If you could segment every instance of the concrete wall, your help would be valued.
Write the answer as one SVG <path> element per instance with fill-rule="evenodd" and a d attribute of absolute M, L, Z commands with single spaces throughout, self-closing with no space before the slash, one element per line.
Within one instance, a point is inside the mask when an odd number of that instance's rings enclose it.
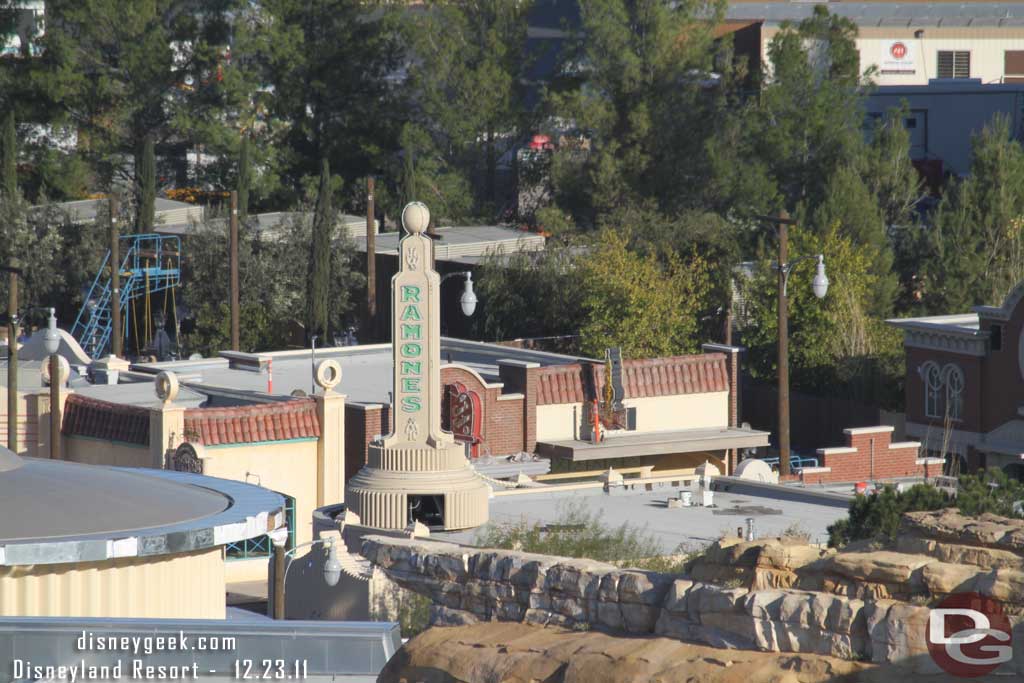
<path fill-rule="evenodd" d="M 204 474 L 258 485 L 295 498 L 296 544 L 312 540 L 311 521 L 313 511 L 317 506 L 317 439 L 311 438 L 260 444 L 240 444 L 206 447 L 203 457 Z"/>
<path fill-rule="evenodd" d="M 64 459 L 75 462 L 88 464 L 127 467 L 151 467 L 151 456 L 148 446 L 113 441 L 80 436 L 69 436 L 65 435 L 62 440 L 63 446 L 62 454 Z"/>
<path fill-rule="evenodd" d="M 725 426 L 729 424 L 729 391 L 708 393 L 675 395 L 627 399 L 622 402 L 627 407 L 635 407 L 637 411 L 637 432 L 647 432 Z M 569 440 L 577 437 L 580 432 L 580 422 L 584 415 L 582 403 L 540 405 L 536 406 L 537 422 L 537 441 Z M 626 432 L 609 431 L 609 438 Z"/>
<path fill-rule="evenodd" d="M 19 392 L 18 427 L 18 447 L 17 452 L 21 455 L 36 456 L 37 445 L 39 436 L 38 411 L 37 398 L 34 394 Z M 0 386 L 0 443 L 6 448 L 7 442 L 7 398 L 8 394 L 6 386 Z"/>
<path fill-rule="evenodd" d="M 225 619 L 225 574 L 222 547 L 178 555 L 120 559 L 111 561 L 71 564 L 11 566 L 0 567 L 0 616 L 19 616 L 193 619 Z"/>

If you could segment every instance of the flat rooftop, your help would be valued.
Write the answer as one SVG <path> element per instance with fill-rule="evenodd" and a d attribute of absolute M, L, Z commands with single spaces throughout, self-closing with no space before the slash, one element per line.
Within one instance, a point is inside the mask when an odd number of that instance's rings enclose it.
<path fill-rule="evenodd" d="M 694 507 L 668 509 L 666 499 L 679 495 L 676 489 L 662 488 L 651 492 L 607 494 L 599 490 L 565 491 L 509 496 L 496 496 L 490 500 L 490 521 L 496 524 L 514 524 L 525 520 L 529 523 L 552 524 L 560 522 L 567 510 L 577 506 L 590 513 L 599 515 L 604 524 L 615 529 L 624 523 L 644 530 L 653 536 L 663 552 L 671 553 L 681 546 L 685 548 L 702 547 L 717 540 L 725 534 L 735 534 L 737 527 L 744 526 L 748 517 L 753 518 L 757 536 L 775 536 L 792 527 L 801 529 L 809 534 L 811 542 L 822 543 L 827 542 L 827 526 L 848 516 L 844 507 L 789 500 L 762 495 L 748 495 L 729 492 L 714 492 L 714 508 Z M 431 538 L 473 545 L 477 530 L 431 533 Z"/>
<path fill-rule="evenodd" d="M 1024 3 L 1016 2 L 924 2 L 904 0 L 900 2 L 877 1 L 873 2 L 827 2 L 829 13 L 849 18 L 860 26 L 920 28 L 929 27 L 1024 27 Z M 816 2 L 751 2 L 730 0 L 725 19 L 733 21 L 763 21 L 768 24 L 780 24 L 785 21 L 798 22 L 812 16 Z"/>
<path fill-rule="evenodd" d="M 546 238 L 539 234 L 502 226 L 459 226 L 436 228 L 435 235 L 440 238 L 434 241 L 435 258 L 439 260 L 447 260 L 482 256 L 486 254 L 500 251 L 506 253 L 541 250 L 545 248 Z M 374 248 L 378 254 L 398 254 L 399 232 L 377 234 Z M 355 238 L 356 248 L 361 251 L 366 252 L 366 240 L 364 236 Z"/>
<path fill-rule="evenodd" d="M 336 360 L 342 368 L 342 378 L 335 391 L 347 395 L 352 404 L 389 404 L 392 387 L 392 352 L 390 343 L 318 349 L 314 357 L 309 349 L 281 352 L 246 354 L 230 354 L 235 360 L 221 357 L 190 361 L 132 364 L 133 377 L 142 378 L 144 373 L 154 376 L 164 370 L 176 372 L 181 383 L 196 391 L 221 389 L 251 395 L 258 400 L 261 393 L 265 399 L 268 386 L 268 361 L 272 361 L 272 396 L 287 396 L 297 389 L 312 394 L 314 364 L 326 359 Z M 543 366 L 576 363 L 580 357 L 522 349 L 499 345 L 442 337 L 441 362 L 466 366 L 478 373 L 488 382 L 499 383 L 498 362 L 504 359 L 537 363 Z M 108 400 L 124 402 L 114 394 Z"/>

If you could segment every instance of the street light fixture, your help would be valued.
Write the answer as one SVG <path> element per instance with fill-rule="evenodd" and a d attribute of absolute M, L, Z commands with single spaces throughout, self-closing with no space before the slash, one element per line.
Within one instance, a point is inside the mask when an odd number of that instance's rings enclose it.
<path fill-rule="evenodd" d="M 788 341 L 788 281 L 790 273 L 801 263 L 810 260 L 817 260 L 816 273 L 812 281 L 812 290 L 817 299 L 823 299 L 827 294 L 829 283 L 825 270 L 824 258 L 822 254 L 802 257 L 788 261 L 788 226 L 796 224 L 783 209 L 777 216 L 757 216 L 761 219 L 776 225 L 778 237 L 778 261 L 772 267 L 779 272 L 778 285 L 778 362 L 779 471 L 781 476 L 790 475 L 790 415 L 789 392 Z"/>
<path fill-rule="evenodd" d="M 466 317 L 470 317 L 474 314 L 478 301 L 474 291 L 471 271 L 459 271 L 446 274 L 442 277 L 440 282 L 442 283 L 451 278 L 461 276 L 465 277 L 464 289 L 462 294 L 459 299 L 462 312 Z"/>
<path fill-rule="evenodd" d="M 342 571 L 342 567 L 338 555 L 338 550 L 333 537 L 318 539 L 297 546 L 287 551 L 283 550 L 288 538 L 288 529 L 283 527 L 269 533 L 274 549 L 275 581 L 273 603 L 273 618 L 278 619 L 285 619 L 285 588 L 287 574 L 292 565 L 292 559 L 296 551 L 302 548 L 322 544 L 328 550 L 328 556 L 322 570 L 322 577 L 327 587 L 334 587 L 339 583 Z"/>

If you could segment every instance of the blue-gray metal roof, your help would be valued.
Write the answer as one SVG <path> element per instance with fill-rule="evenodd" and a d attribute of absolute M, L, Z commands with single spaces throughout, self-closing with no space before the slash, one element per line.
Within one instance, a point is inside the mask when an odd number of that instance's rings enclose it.
<path fill-rule="evenodd" d="M 284 497 L 269 490 L 239 482 L 193 474 L 144 468 L 115 468 L 44 459 L 19 457 L 0 447 L 0 565 L 52 564 L 171 554 L 210 548 L 259 536 L 283 522 Z"/>
<path fill-rule="evenodd" d="M 860 26 L 899 27 L 1009 27 L 1024 26 L 1024 3 L 976 2 L 953 3 L 901 2 L 833 2 L 825 3 L 803 2 L 730 2 L 726 17 L 730 20 L 757 20 L 776 25 L 785 21 L 798 22 L 811 16 L 817 4 L 826 4 L 830 13 L 849 18 Z"/>

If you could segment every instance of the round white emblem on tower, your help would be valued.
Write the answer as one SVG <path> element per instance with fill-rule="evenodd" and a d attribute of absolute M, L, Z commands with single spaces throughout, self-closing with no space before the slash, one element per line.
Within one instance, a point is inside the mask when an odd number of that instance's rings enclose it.
<path fill-rule="evenodd" d="M 404 228 L 411 234 L 420 234 L 427 230 L 430 219 L 430 214 L 426 205 L 421 202 L 411 202 L 404 207 L 401 218 Z"/>

